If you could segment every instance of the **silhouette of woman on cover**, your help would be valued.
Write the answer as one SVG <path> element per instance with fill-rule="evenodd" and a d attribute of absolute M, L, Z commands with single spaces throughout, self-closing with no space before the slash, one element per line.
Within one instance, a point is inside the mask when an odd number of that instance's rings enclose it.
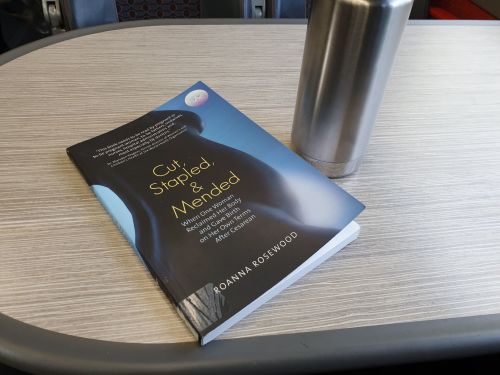
<path fill-rule="evenodd" d="M 325 230 L 302 223 L 295 200 L 282 177 L 274 169 L 257 159 L 239 150 L 209 140 L 201 136 L 203 130 L 200 117 L 191 111 L 154 111 L 104 135 L 74 146 L 71 155 L 85 172 L 89 184 L 106 186 L 119 196 L 132 214 L 136 235 L 136 246 L 148 267 L 152 269 L 160 284 L 187 313 L 192 315 L 189 319 L 200 331 L 222 317 L 226 318 L 238 311 L 277 283 L 313 254 L 337 233 L 337 229 Z M 240 212 L 250 209 L 255 218 L 244 227 L 218 243 L 212 238 L 200 244 L 199 228 L 188 233 L 181 222 L 230 195 L 241 199 Z M 134 159 L 112 168 L 107 165 L 109 159 L 88 157 L 97 149 L 130 136 L 172 115 L 180 116 L 171 130 L 187 129 L 173 140 Z M 200 165 L 202 157 L 212 165 L 187 181 L 185 186 L 178 186 L 156 195 L 148 186 L 163 179 L 151 173 L 154 167 L 161 164 L 173 167 L 172 162 L 176 161 L 187 169 Z M 221 194 L 205 203 L 199 208 L 175 219 L 171 205 L 179 207 L 182 200 L 189 202 L 212 189 L 212 182 L 218 185 L 230 177 L 230 170 L 238 177 L 239 181 Z M 293 231 L 297 234 L 296 238 L 263 263 L 256 267 L 251 263 Z M 204 314 L 191 298 L 192 307 L 183 305 L 182 301 L 196 293 L 203 295 L 198 303 L 205 307 L 212 302 L 202 301 L 208 296 L 214 300 L 216 312 L 216 319 L 207 318 L 213 311 Z M 249 266 L 252 270 L 221 292 L 214 294 L 213 289 L 239 271 Z M 204 190 L 195 195 L 189 183 L 194 182 Z M 184 172 L 179 169 L 162 178 L 166 181 Z M 200 323 L 200 314 L 209 321 Z"/>

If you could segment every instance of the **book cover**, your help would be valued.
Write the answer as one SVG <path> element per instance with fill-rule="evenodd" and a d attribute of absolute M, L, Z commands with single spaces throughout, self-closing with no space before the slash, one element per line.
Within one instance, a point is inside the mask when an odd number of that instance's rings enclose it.
<path fill-rule="evenodd" d="M 67 152 L 93 191 L 202 344 L 209 341 L 352 240 L 358 234 L 353 220 L 364 209 L 363 205 L 299 157 L 227 102 L 202 82 L 198 82 L 181 94 L 145 115 L 118 128 L 68 148 Z"/>

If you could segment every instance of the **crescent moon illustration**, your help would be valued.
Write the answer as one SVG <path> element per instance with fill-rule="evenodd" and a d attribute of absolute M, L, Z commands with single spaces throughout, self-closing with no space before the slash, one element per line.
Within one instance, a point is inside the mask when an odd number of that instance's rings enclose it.
<path fill-rule="evenodd" d="M 201 106 L 207 102 L 208 98 L 208 94 L 205 90 L 199 89 L 190 92 L 186 95 L 185 100 L 185 104 L 190 107 L 197 107 Z"/>

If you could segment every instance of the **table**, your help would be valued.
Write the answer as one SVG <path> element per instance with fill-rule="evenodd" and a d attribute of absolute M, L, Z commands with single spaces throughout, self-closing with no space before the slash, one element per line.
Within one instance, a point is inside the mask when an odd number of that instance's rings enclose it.
<path fill-rule="evenodd" d="M 46 39 L 0 56 L 0 231 L 0 361 L 30 371 L 91 371 L 102 373 L 121 371 L 197 371 L 230 372 L 329 370 L 496 352 L 500 351 L 500 66 L 500 22 L 455 23 L 413 22 L 407 27 L 364 162 L 357 173 L 336 182 L 368 206 L 358 221 L 363 229 L 358 240 L 249 316 L 206 347 L 201 349 L 81 178 L 65 153 L 66 147 L 137 118 L 200 79 L 288 146 L 306 25 L 302 22 L 205 21 L 155 21 L 121 24 L 74 31 Z"/>

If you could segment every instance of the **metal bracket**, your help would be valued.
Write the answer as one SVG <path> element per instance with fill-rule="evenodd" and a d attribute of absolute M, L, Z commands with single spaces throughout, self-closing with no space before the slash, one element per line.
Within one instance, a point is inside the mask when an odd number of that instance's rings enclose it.
<path fill-rule="evenodd" d="M 64 27 L 60 1 L 58 0 L 42 0 L 42 7 L 45 20 L 49 24 L 51 28 L 52 34 L 60 33 L 66 31 Z"/>
<path fill-rule="evenodd" d="M 266 0 L 251 0 L 251 17 L 254 18 L 266 18 Z"/>

